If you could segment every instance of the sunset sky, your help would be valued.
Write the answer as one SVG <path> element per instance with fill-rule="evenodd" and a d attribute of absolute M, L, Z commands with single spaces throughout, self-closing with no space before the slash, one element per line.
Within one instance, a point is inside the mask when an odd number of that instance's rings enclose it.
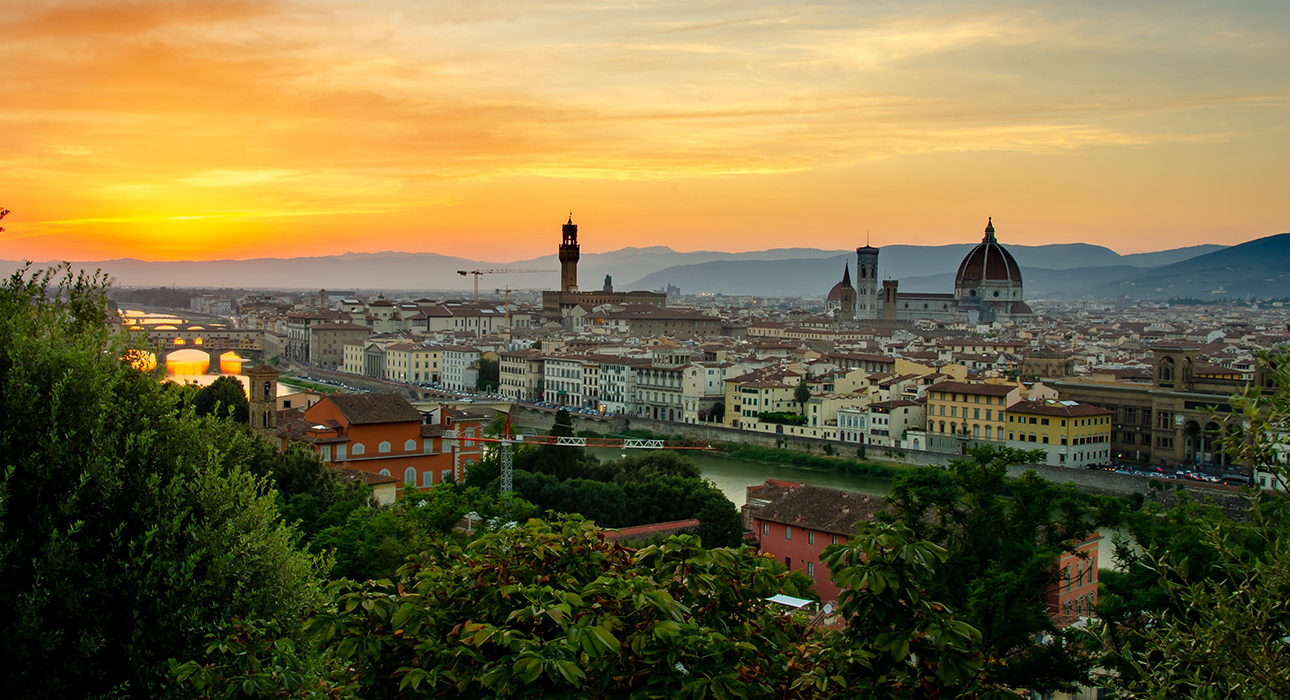
<path fill-rule="evenodd" d="M 636 246 L 738 251 L 783 247 L 854 248 L 870 232 L 874 245 L 975 242 L 990 215 L 1004 243 L 1090 242 L 1128 253 L 1207 243 L 1235 243 L 1290 230 L 1290 1 L 866 2 L 707 1 L 371 0 L 250 0 L 58 2 L 10 0 L 0 6 L 0 206 L 13 210 L 0 234 L 0 259 L 196 259 L 300 256 L 388 250 L 441 253 L 504 263 L 552 252 L 569 210 L 580 225 L 584 253 Z"/>

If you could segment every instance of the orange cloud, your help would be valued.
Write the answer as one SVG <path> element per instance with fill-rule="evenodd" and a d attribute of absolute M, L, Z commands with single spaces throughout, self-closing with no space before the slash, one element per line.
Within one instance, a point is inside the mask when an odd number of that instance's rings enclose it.
<path fill-rule="evenodd" d="M 211 258 L 396 249 L 441 252 L 480 259 L 524 258 L 548 252 L 554 224 L 569 207 L 587 217 L 588 245 L 603 250 L 650 243 L 692 248 L 760 249 L 792 244 L 845 249 L 868 227 L 891 241 L 934 243 L 975 239 L 983 215 L 1014 221 L 1018 243 L 1085 239 L 1127 252 L 1204 242 L 1231 242 L 1285 230 L 1274 154 L 1287 145 L 1287 11 L 1173 9 L 1138 15 L 1115 6 L 1018 8 L 990 3 L 880 9 L 843 1 L 791 8 L 778 3 L 664 2 L 599 7 L 533 2 L 437 3 L 172 2 L 25 3 L 0 10 L 0 76 L 10 97 L 0 107 L 0 203 L 14 210 L 0 239 L 7 258 Z"/>

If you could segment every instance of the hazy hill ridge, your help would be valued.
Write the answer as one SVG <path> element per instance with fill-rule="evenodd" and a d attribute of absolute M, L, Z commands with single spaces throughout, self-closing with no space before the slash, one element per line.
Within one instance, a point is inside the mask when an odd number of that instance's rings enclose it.
<path fill-rule="evenodd" d="M 1011 245 L 1004 242 L 1021 267 L 1029 299 L 1078 296 L 1110 284 L 1142 277 L 1153 269 L 1149 266 L 1175 263 L 1226 249 L 1218 245 L 1205 245 L 1158 252 L 1122 256 L 1105 247 L 1083 244 L 1056 244 L 1040 246 Z M 718 261 L 684 264 L 649 273 L 630 285 L 630 289 L 657 289 L 669 284 L 680 286 L 683 292 L 717 292 L 735 295 L 824 295 L 841 277 L 845 264 L 855 265 L 854 252 L 843 252 L 827 258 L 802 258 L 774 261 Z M 880 278 L 900 280 L 902 291 L 951 293 L 958 265 L 975 244 L 955 244 L 943 246 L 883 246 L 879 258 Z"/>
<path fill-rule="evenodd" d="M 198 288 L 386 289 L 390 290 L 469 289 L 472 282 L 455 271 L 483 268 L 559 268 L 555 254 L 509 263 L 486 262 L 430 253 L 385 252 L 313 257 L 236 260 L 159 262 L 124 259 L 73 263 L 79 268 L 107 270 L 121 286 L 174 286 Z M 854 265 L 854 251 L 787 248 L 739 253 L 711 251 L 678 252 L 663 246 L 625 248 L 604 253 L 584 253 L 578 269 L 582 289 L 599 289 L 608 273 L 617 289 L 657 289 L 673 283 L 687 293 L 710 292 L 765 295 L 823 295 L 841 276 L 844 264 Z M 1036 246 L 1012 245 L 1004 241 L 1023 269 L 1030 298 L 1082 295 L 1145 295 L 1147 281 L 1164 274 L 1189 272 L 1202 288 L 1213 275 L 1196 271 L 1226 264 L 1202 262 L 1200 268 L 1178 267 L 1259 243 L 1255 241 L 1231 248 L 1207 245 L 1123 256 L 1105 247 L 1079 243 Z M 903 290 L 949 292 L 958 264 L 975 243 L 935 246 L 894 245 L 881 247 L 880 272 L 883 278 L 901 279 Z M 553 273 L 491 275 L 481 279 L 481 291 L 502 287 L 555 289 L 559 274 Z M 1286 261 L 1285 246 L 1271 244 L 1251 249 L 1262 264 L 1272 260 Z M 6 274 L 21 263 L 0 261 L 0 270 Z M 1129 281 L 1128 290 L 1115 287 Z M 1175 284 L 1166 280 L 1155 286 Z"/>

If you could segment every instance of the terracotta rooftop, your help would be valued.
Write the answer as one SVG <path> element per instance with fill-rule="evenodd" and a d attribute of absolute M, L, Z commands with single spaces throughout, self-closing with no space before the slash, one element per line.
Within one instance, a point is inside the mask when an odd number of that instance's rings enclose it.
<path fill-rule="evenodd" d="M 1085 404 L 1066 405 L 1056 402 L 1034 401 L 1024 400 L 1014 404 L 1007 409 L 1011 413 L 1021 413 L 1072 418 L 1078 417 L 1101 416 L 1113 415 L 1112 411 Z"/>
<path fill-rule="evenodd" d="M 1009 385 L 955 382 L 943 382 L 931 386 L 929 390 L 950 393 L 960 393 L 974 395 L 1004 396 L 1019 388 L 1015 385 Z"/>
<path fill-rule="evenodd" d="M 859 523 L 870 520 L 884 507 L 881 498 L 864 494 L 808 485 L 789 487 L 768 484 L 749 496 L 749 513 L 753 518 L 811 529 L 832 534 L 854 536 Z"/>
<path fill-rule="evenodd" d="M 389 483 L 398 483 L 398 479 L 392 476 L 386 476 L 355 469 L 345 468 L 338 468 L 337 471 L 339 476 L 343 479 L 357 481 L 361 481 L 370 486 Z"/>
<path fill-rule="evenodd" d="M 336 394 L 327 398 L 345 417 L 350 424 L 373 424 L 403 422 L 422 422 L 421 414 L 404 398 L 397 394 Z"/>

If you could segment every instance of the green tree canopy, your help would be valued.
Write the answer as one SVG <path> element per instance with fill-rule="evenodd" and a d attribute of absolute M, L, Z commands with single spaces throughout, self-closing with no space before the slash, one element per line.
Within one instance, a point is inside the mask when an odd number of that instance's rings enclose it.
<path fill-rule="evenodd" d="M 478 362 L 478 374 L 475 389 L 488 392 L 496 391 L 500 385 L 500 373 L 499 361 L 481 357 Z"/>
<path fill-rule="evenodd" d="M 574 517 L 528 523 L 487 535 L 465 546 L 437 543 L 402 568 L 405 584 L 336 582 L 337 603 L 311 618 L 307 628 L 332 664 L 320 669 L 279 639 L 272 624 L 249 622 L 212 637 L 203 658 L 174 668 L 185 689 L 202 698 L 242 698 L 250 687 L 262 696 L 394 698 L 411 697 L 544 698 L 756 698 L 790 700 L 863 697 L 884 700 L 1011 697 L 990 682 L 986 669 L 999 661 L 986 658 L 976 646 L 979 633 L 929 593 L 947 552 L 931 543 L 916 541 L 902 524 L 875 523 L 850 543 L 827 547 L 824 556 L 845 586 L 838 611 L 847 628 L 826 632 L 812 626 L 809 616 L 776 609 L 766 598 L 785 590 L 787 571 L 750 548 L 704 550 L 693 537 L 679 536 L 637 551 L 609 541 L 590 522 Z"/>
<path fill-rule="evenodd" d="M 980 630 L 982 648 L 988 657 L 1007 661 L 988 668 L 993 683 L 1044 690 L 1071 688 L 1087 680 L 1094 658 L 1078 636 L 1056 629 L 1047 611 L 1046 592 L 1057 579 L 1056 563 L 1063 553 L 1074 552 L 1102 523 L 1116 521 L 1121 514 L 1115 501 L 1093 499 L 1078 492 L 1072 484 L 1054 484 L 1027 470 L 1017 479 L 1006 479 L 1008 466 L 1042 460 L 1042 452 L 984 446 L 970 450 L 970 459 L 953 460 L 949 470 L 923 469 L 897 475 L 882 520 L 903 523 L 915 539 L 933 542 L 946 550 L 945 566 L 939 568 L 929 595 L 949 605 Z"/>
<path fill-rule="evenodd" d="M 1247 491 L 1248 519 L 1231 521 L 1214 505 L 1194 501 L 1179 488 L 1177 505 L 1165 511 L 1158 503 L 1148 503 L 1141 514 L 1127 521 L 1133 541 L 1124 540 L 1116 550 L 1125 571 L 1105 576 L 1105 593 L 1098 608 L 1105 621 L 1103 632 L 1109 651 L 1105 661 L 1115 685 L 1131 697 L 1174 698 L 1290 698 L 1290 678 L 1285 671 L 1290 660 L 1290 610 L 1285 603 L 1290 590 L 1290 497 L 1284 489 L 1290 480 L 1285 456 L 1290 450 L 1290 354 L 1280 351 L 1260 355 L 1260 369 L 1269 379 L 1266 387 L 1250 387 L 1233 398 L 1234 415 L 1214 414 L 1214 419 L 1227 424 L 1221 448 L 1235 459 L 1272 475 L 1280 487 Z"/>
<path fill-rule="evenodd" d="M 804 415 L 806 403 L 811 399 L 811 393 L 809 388 L 806 383 L 806 379 L 804 375 L 800 380 L 794 391 L 794 401 L 798 403 L 801 407 L 801 411 Z"/>
<path fill-rule="evenodd" d="M 390 508 L 351 508 L 345 519 L 321 530 L 310 542 L 316 552 L 334 552 L 335 564 L 330 577 L 358 580 L 398 579 L 398 570 L 410 557 L 439 541 L 464 538 L 451 536 L 453 527 L 469 513 L 474 512 L 481 520 L 479 529 L 491 529 L 512 518 L 525 519 L 537 513 L 537 508 L 515 495 L 489 495 L 480 489 L 445 483 L 423 490 L 406 485 L 401 496 Z"/>
<path fill-rule="evenodd" d="M 315 574 L 325 563 L 297 549 L 297 534 L 279 518 L 269 484 L 246 468 L 259 443 L 243 426 L 224 420 L 199 418 L 181 404 L 182 393 L 129 366 L 126 339 L 113 336 L 106 326 L 105 278 L 72 273 L 17 271 L 0 289 L 0 445 L 5 461 L 0 477 L 0 627 L 0 649 L 7 659 L 0 673 L 0 694 L 5 697 L 82 698 L 114 694 L 163 698 L 169 691 L 167 659 L 197 655 L 203 634 L 235 615 L 282 621 L 286 635 L 299 637 L 302 616 L 322 601 Z"/>
<path fill-rule="evenodd" d="M 193 399 L 193 407 L 198 416 L 214 415 L 229 416 L 236 422 L 249 425 L 249 404 L 243 383 L 237 377 L 225 375 L 217 378 L 209 385 L 198 390 Z"/>

